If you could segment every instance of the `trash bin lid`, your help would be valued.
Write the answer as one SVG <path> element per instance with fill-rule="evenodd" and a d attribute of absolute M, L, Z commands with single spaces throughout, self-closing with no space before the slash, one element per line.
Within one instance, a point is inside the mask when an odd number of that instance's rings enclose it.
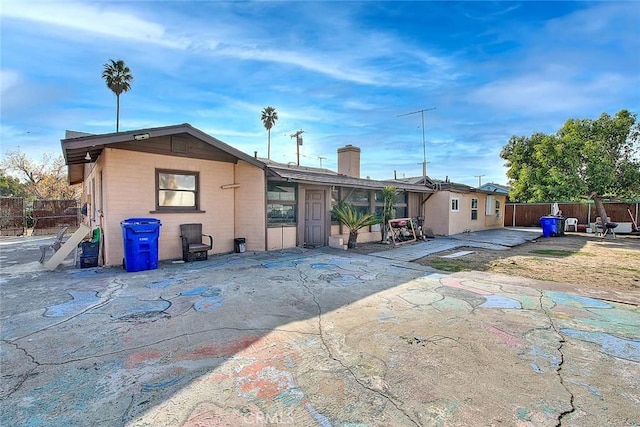
<path fill-rule="evenodd" d="M 121 224 L 160 224 L 161 226 L 161 222 L 159 219 L 153 218 L 129 218 L 122 221 Z"/>

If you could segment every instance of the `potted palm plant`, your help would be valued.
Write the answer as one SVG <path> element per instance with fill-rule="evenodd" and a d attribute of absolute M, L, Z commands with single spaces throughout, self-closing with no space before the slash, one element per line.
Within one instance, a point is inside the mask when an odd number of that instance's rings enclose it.
<path fill-rule="evenodd" d="M 373 213 L 369 212 L 364 213 L 359 211 L 351 205 L 347 204 L 340 204 L 333 207 L 333 212 L 336 218 L 349 229 L 348 249 L 355 249 L 357 244 L 358 231 L 362 228 L 380 223 L 380 219 L 376 217 Z"/>

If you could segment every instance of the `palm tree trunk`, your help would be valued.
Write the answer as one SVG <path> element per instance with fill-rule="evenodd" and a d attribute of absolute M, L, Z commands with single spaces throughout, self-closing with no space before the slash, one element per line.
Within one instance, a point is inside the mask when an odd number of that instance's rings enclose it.
<path fill-rule="evenodd" d="M 117 110 L 116 133 L 119 132 L 119 112 L 120 108 L 119 101 L 119 95 L 117 95 Z"/>
<path fill-rule="evenodd" d="M 270 160 L 270 129 L 268 129 L 268 156 L 268 160 Z"/>
<path fill-rule="evenodd" d="M 351 249 L 355 249 L 357 245 L 357 241 L 358 231 L 350 231 L 349 235 L 348 244 L 348 248 Z"/>

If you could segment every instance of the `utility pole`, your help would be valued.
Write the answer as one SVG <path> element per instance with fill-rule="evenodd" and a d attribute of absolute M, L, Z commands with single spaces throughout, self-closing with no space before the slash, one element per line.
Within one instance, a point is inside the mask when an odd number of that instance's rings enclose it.
<path fill-rule="evenodd" d="M 299 167 L 300 163 L 300 156 L 299 147 L 302 145 L 303 141 L 301 134 L 305 132 L 302 129 L 290 135 L 291 138 L 296 138 L 297 156 L 297 164 Z"/>
<path fill-rule="evenodd" d="M 322 168 L 322 160 L 325 159 L 326 159 L 326 157 L 318 156 L 318 157 L 320 164 L 320 168 Z"/>
<path fill-rule="evenodd" d="M 477 175 L 473 176 L 478 178 L 478 187 L 482 186 L 481 185 L 481 177 L 485 176 L 484 174 L 482 175 Z"/>
<path fill-rule="evenodd" d="M 424 121 L 424 112 L 427 111 L 436 110 L 436 106 L 431 108 L 423 109 L 408 113 L 399 115 L 396 117 L 400 117 L 420 113 L 422 121 L 422 128 L 423 150 L 423 179 L 426 184 L 427 169 L 426 150 L 425 132 Z"/>

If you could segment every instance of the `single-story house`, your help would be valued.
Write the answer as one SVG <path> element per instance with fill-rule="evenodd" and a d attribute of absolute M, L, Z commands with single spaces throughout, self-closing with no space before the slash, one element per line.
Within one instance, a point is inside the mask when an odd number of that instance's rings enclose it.
<path fill-rule="evenodd" d="M 382 189 L 387 186 L 395 186 L 400 194 L 395 206 L 397 218 L 415 218 L 423 215 L 425 202 L 434 192 L 433 187 L 392 180 L 376 180 L 360 178 L 360 148 L 350 145 L 338 149 L 338 172 L 325 169 L 306 167 L 290 164 L 282 164 L 264 160 L 267 165 L 267 215 L 269 250 L 295 246 L 295 242 L 313 246 L 341 246 L 348 241 L 348 230 L 331 216 L 332 207 L 339 202 L 345 202 L 364 212 L 374 212 L 381 216 L 383 204 Z M 376 225 L 359 231 L 358 242 L 381 241 L 380 225 Z M 282 190 L 290 188 L 288 205 L 282 202 Z M 278 240 L 278 235 L 284 240 Z"/>
<path fill-rule="evenodd" d="M 427 177 L 426 184 L 432 186 L 436 190 L 425 205 L 424 216 L 426 225 L 436 235 L 445 236 L 462 233 L 504 227 L 504 214 L 507 195 L 503 193 L 479 189 L 463 184 L 450 182 L 447 177 L 444 181 L 431 179 Z M 421 176 L 417 178 L 404 178 L 405 181 L 419 184 L 426 181 Z"/>
<path fill-rule="evenodd" d="M 103 233 L 102 265 L 121 265 L 124 252 L 121 222 L 129 218 L 155 218 L 161 221 L 158 256 L 160 260 L 181 259 L 180 224 L 201 222 L 203 233 L 213 235 L 215 243 L 211 253 L 226 253 L 234 251 L 234 238 L 245 237 L 247 251 L 264 251 L 305 245 L 324 246 L 347 238 L 349 231 L 331 218 L 332 205 L 344 201 L 364 211 L 378 211 L 382 209 L 381 191 L 385 186 L 394 185 L 401 191 L 395 217 L 423 217 L 426 225 L 437 234 L 446 235 L 463 231 L 471 226 L 456 226 L 452 223 L 460 216 L 446 210 L 456 194 L 459 213 L 467 200 L 482 209 L 485 193 L 480 193 L 475 203 L 462 189 L 438 186 L 428 179 L 418 183 L 396 180 L 383 181 L 360 178 L 360 149 L 349 145 L 338 149 L 338 171 L 272 162 L 249 155 L 187 124 L 97 135 L 69 131 L 61 142 L 70 184 L 83 184 L 83 203 L 87 204 L 86 224 L 92 227 L 100 226 Z M 502 212 L 489 221 L 489 215 L 476 215 L 483 220 L 472 223 L 471 230 L 502 225 Z M 379 225 L 360 230 L 358 242 L 380 240 Z"/>

